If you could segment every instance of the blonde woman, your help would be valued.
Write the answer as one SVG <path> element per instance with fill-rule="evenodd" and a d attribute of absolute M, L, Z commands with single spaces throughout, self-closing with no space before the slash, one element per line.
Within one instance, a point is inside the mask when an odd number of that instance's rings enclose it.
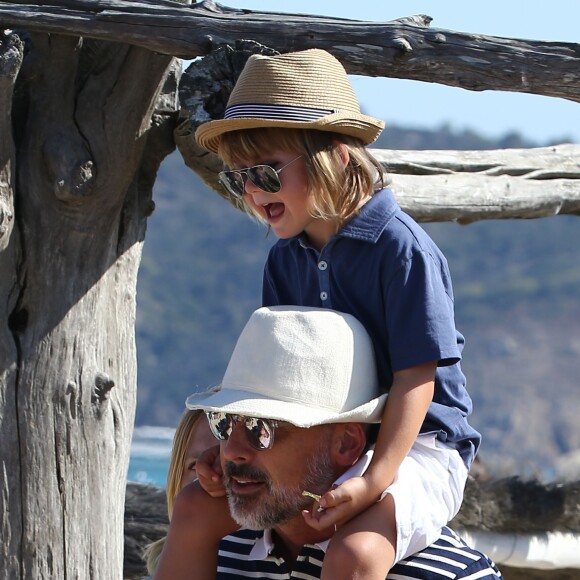
<path fill-rule="evenodd" d="M 172 517 L 174 502 L 176 496 L 183 487 L 197 478 L 196 469 L 197 460 L 203 451 L 209 447 L 215 445 L 215 439 L 211 433 L 204 413 L 199 410 L 187 410 L 182 416 L 176 429 L 174 436 L 167 478 L 166 491 L 168 514 L 169 520 Z M 149 574 L 153 576 L 162 550 L 165 542 L 165 537 L 147 545 L 142 553 Z"/>

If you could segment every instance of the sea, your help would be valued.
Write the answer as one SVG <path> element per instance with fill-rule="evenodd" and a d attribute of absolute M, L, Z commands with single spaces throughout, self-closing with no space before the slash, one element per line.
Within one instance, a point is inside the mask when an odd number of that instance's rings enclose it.
<path fill-rule="evenodd" d="M 173 438 L 175 432 L 174 428 L 151 426 L 134 427 L 128 474 L 128 481 L 154 485 L 161 488 L 165 488 Z"/>

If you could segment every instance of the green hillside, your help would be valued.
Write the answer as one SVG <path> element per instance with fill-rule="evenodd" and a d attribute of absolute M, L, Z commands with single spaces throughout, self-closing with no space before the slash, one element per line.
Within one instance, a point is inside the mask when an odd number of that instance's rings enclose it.
<path fill-rule="evenodd" d="M 580 391 L 577 374 L 580 351 L 580 335 L 577 330 L 580 313 L 580 221 L 574 216 L 564 216 L 535 220 L 498 220 L 464 225 L 427 223 L 425 227 L 447 255 L 454 280 L 458 326 L 468 339 L 463 363 L 475 407 L 472 423 L 485 434 L 481 456 L 494 472 L 549 473 L 550 469 L 559 467 L 555 458 L 580 447 L 580 425 L 575 416 L 580 405 Z M 236 339 L 252 310 L 259 306 L 262 267 L 269 247 L 276 239 L 265 237 L 265 230 L 209 191 L 183 163 L 177 153 L 165 160 L 157 180 L 154 197 L 157 207 L 149 222 L 139 280 L 137 333 L 139 372 L 137 425 L 176 425 L 187 395 L 219 382 Z M 435 131 L 390 127 L 377 147 L 405 149 L 478 149 L 534 146 L 515 133 L 493 142 L 468 131 L 457 133 L 445 127 Z"/>

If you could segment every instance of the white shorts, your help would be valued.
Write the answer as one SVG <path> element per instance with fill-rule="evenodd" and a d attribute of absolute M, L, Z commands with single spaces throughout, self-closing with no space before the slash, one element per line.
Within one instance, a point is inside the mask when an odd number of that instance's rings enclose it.
<path fill-rule="evenodd" d="M 394 498 L 397 535 L 396 563 L 427 547 L 439 537 L 441 528 L 447 524 L 458 512 L 462 502 L 468 471 L 458 451 L 449 445 L 436 439 L 434 434 L 421 434 L 417 438 L 409 453 L 403 461 L 392 485 L 382 494 L 381 499 L 389 493 Z M 369 452 L 335 482 L 339 484 L 349 478 L 364 473 L 372 457 L 372 451 Z"/>

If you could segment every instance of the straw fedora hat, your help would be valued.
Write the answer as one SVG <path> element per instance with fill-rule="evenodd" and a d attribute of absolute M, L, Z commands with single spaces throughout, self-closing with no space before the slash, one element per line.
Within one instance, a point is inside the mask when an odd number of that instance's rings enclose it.
<path fill-rule="evenodd" d="M 221 385 L 206 392 L 192 394 L 186 401 L 187 408 L 221 412 L 284 421 L 305 428 L 322 424 L 346 422 L 379 423 L 387 394 L 380 395 L 373 347 L 370 337 L 360 322 L 352 316 L 328 309 L 293 306 L 261 307 L 253 313 L 239 337 L 222 381 Z"/>
<path fill-rule="evenodd" d="M 334 132 L 360 138 L 366 146 L 377 138 L 385 126 L 384 122 L 361 113 L 359 103 L 345 70 L 339 61 L 325 50 L 310 49 L 302 51 L 271 56 L 253 55 L 249 58 L 236 83 L 228 101 L 223 119 L 210 121 L 201 125 L 197 130 L 195 136 L 199 146 L 217 154 L 221 135 L 227 132 L 245 129 L 268 127 L 311 129 Z"/>

